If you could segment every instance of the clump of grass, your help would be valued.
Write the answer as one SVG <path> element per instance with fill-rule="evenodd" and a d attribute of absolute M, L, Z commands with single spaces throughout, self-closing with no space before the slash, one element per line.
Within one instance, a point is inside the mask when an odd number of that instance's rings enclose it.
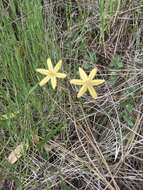
<path fill-rule="evenodd" d="M 30 1 L 20 1 L 20 2 L 13 0 L 6 3 L 2 1 L 0 3 L 0 7 L 1 11 L 0 16 L 0 40 L 1 44 L 0 69 L 1 84 L 0 82 L 1 109 L 0 107 L 1 116 L 5 115 L 6 119 L 0 120 L 1 130 L 1 141 L 0 145 L 1 149 L 1 166 L 3 171 L 5 171 L 4 179 L 14 178 L 18 183 L 22 183 L 23 179 L 27 176 L 27 169 L 23 171 L 22 167 L 29 162 L 27 157 L 25 157 L 23 163 L 17 163 L 16 167 L 11 167 L 6 161 L 5 159 L 8 155 L 16 146 L 22 142 L 32 143 L 33 136 L 40 135 L 43 144 L 49 140 L 49 135 L 51 139 L 58 134 L 66 123 L 62 116 L 60 117 L 56 109 L 56 103 L 64 99 L 64 95 L 60 92 L 60 99 L 54 92 L 53 97 L 55 97 L 55 103 L 51 100 L 52 92 L 50 88 L 44 91 L 37 87 L 38 79 L 35 73 L 35 69 L 46 64 L 47 56 L 51 56 L 54 60 L 61 58 L 57 53 L 55 58 L 51 53 L 51 50 L 54 49 L 54 54 L 59 49 L 58 46 L 53 48 L 50 37 L 45 41 L 45 37 L 47 33 L 45 27 L 45 22 L 43 18 L 43 8 L 39 0 Z M 35 147 L 32 152 L 30 151 L 29 155 L 38 150 Z M 12 119 L 9 115 L 16 113 Z"/>

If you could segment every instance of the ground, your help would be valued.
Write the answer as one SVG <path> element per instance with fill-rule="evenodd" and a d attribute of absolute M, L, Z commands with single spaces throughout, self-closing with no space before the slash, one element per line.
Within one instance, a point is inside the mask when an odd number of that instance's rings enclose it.
<path fill-rule="evenodd" d="M 143 180 L 143 88 L 143 0 L 99 0 L 29 0 L 0 0 L 0 174 L 0 189 L 5 190 L 39 190 L 106 190 L 142 190 Z M 77 94 L 79 90 L 79 86 L 71 85 L 70 80 L 79 78 L 79 67 L 84 69 L 88 75 L 92 69 L 97 68 L 97 73 L 96 78 L 106 80 L 103 85 L 96 87 L 98 96 L 95 100 L 87 92 L 82 98 L 77 98 Z M 49 82 L 41 88 L 38 83 L 43 79 L 41 74 L 36 72 L 36 68 L 46 68 L 49 56 L 55 66 L 61 58 L 63 62 L 61 71 L 67 74 L 66 80 L 58 80 L 57 88 L 53 90 Z M 16 162 L 12 164 L 8 161 L 8 157 L 21 142 L 25 145 L 23 149 L 22 154 Z"/>

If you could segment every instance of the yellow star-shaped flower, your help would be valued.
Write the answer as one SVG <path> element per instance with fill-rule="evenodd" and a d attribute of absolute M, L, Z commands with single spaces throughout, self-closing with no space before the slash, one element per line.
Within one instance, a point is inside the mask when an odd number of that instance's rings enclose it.
<path fill-rule="evenodd" d="M 47 59 L 48 70 L 44 69 L 36 69 L 36 71 L 44 75 L 46 75 L 46 77 L 41 81 L 40 81 L 39 85 L 42 86 L 46 84 L 49 80 L 51 80 L 51 84 L 53 89 L 55 89 L 57 85 L 57 79 L 55 78 L 65 78 L 66 76 L 66 74 L 58 72 L 60 69 L 62 65 L 62 60 L 58 60 L 60 61 L 55 65 L 57 66 L 53 67 L 52 63 L 50 58 Z"/>
<path fill-rule="evenodd" d="M 93 80 L 97 72 L 97 69 L 95 68 L 90 72 L 89 77 L 82 68 L 79 68 L 79 72 L 81 80 L 79 79 L 74 79 L 69 82 L 72 84 L 78 85 L 82 85 L 82 86 L 78 94 L 77 95 L 78 98 L 82 96 L 83 96 L 84 93 L 88 90 L 90 94 L 93 98 L 96 98 L 97 96 L 97 94 L 93 86 L 96 86 L 101 84 L 105 82 L 105 80 Z"/>

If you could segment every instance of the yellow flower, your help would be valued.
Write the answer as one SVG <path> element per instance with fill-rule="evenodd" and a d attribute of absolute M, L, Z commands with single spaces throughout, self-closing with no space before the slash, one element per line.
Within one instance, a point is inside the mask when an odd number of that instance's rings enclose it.
<path fill-rule="evenodd" d="M 40 81 L 39 85 L 42 86 L 46 84 L 49 80 L 51 80 L 51 84 L 53 89 L 55 89 L 57 85 L 57 79 L 55 78 L 65 78 L 66 76 L 66 74 L 58 72 L 60 69 L 62 65 L 62 60 L 58 60 L 60 61 L 55 65 L 57 66 L 53 67 L 52 63 L 50 58 L 47 59 L 48 70 L 44 69 L 36 69 L 36 71 L 44 75 L 46 75 L 46 77 L 41 81 Z"/>
<path fill-rule="evenodd" d="M 79 68 L 79 72 L 80 76 L 81 79 L 74 79 L 69 82 L 72 84 L 78 85 L 82 85 L 82 86 L 78 94 L 77 95 L 78 98 L 82 96 L 83 96 L 84 93 L 88 90 L 90 94 L 93 98 L 96 98 L 97 96 L 97 94 L 93 86 L 96 86 L 101 84 L 105 82 L 105 80 L 93 80 L 97 72 L 97 69 L 95 68 L 90 72 L 89 77 L 82 68 Z"/>

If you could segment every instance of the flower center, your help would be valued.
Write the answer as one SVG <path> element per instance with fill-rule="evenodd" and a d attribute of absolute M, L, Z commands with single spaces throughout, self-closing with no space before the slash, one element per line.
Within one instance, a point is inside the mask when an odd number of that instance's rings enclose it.
<path fill-rule="evenodd" d="M 56 76 L 56 73 L 53 71 L 49 70 L 48 73 L 50 77 L 52 77 Z"/>
<path fill-rule="evenodd" d="M 88 78 L 85 82 L 85 83 L 87 86 L 91 86 L 91 80 L 89 79 Z"/>

